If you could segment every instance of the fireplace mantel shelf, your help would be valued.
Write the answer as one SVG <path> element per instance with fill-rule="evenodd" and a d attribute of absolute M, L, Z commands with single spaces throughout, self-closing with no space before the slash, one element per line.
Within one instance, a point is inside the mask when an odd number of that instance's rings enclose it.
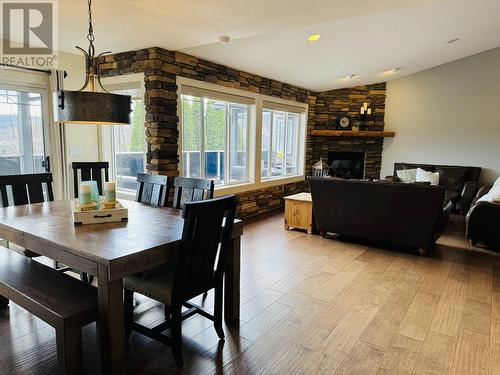
<path fill-rule="evenodd" d="M 312 136 L 320 136 L 343 137 L 373 137 L 377 138 L 386 137 L 394 137 L 396 132 L 388 131 L 355 131 L 333 130 L 312 130 L 311 133 Z"/>

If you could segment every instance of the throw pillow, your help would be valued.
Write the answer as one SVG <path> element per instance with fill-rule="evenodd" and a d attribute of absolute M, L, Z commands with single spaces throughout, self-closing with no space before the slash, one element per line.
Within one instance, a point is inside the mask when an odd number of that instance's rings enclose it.
<path fill-rule="evenodd" d="M 493 186 L 488 193 L 483 196 L 479 199 L 478 198 L 478 202 L 483 201 L 488 202 L 492 202 L 496 201 L 495 199 L 500 196 L 500 176 L 495 182 Z"/>
<path fill-rule="evenodd" d="M 436 173 L 426 171 L 420 168 L 418 168 L 416 174 L 416 181 L 419 182 L 430 182 L 432 186 L 433 185 L 438 185 L 439 183 L 439 172 L 434 172 Z"/>
<path fill-rule="evenodd" d="M 465 181 L 466 168 L 460 167 L 438 167 L 436 172 L 439 172 L 440 178 L 439 185 L 445 186 L 448 190 L 461 191 L 464 185 Z"/>
<path fill-rule="evenodd" d="M 417 169 L 405 169 L 401 170 L 396 171 L 398 179 L 402 182 L 408 183 L 412 183 L 416 181 L 416 179 Z"/>

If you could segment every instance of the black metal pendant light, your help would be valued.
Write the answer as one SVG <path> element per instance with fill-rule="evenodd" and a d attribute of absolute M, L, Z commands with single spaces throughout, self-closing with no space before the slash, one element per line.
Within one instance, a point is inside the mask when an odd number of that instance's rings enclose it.
<path fill-rule="evenodd" d="M 95 38 L 93 32 L 91 4 L 91 0 L 88 0 L 89 30 L 87 37 L 89 44 L 88 50 L 86 51 L 80 47 L 75 47 L 84 54 L 86 62 L 86 78 L 83 87 L 78 91 L 72 91 L 62 90 L 54 93 L 54 102 L 58 104 L 55 109 L 55 121 L 64 123 L 87 124 L 107 124 L 111 125 L 118 124 L 130 124 L 131 104 L 131 96 L 114 94 L 108 92 L 102 85 L 100 77 L 99 64 L 99 58 L 104 55 L 112 53 L 110 51 L 102 53 L 96 57 L 94 43 Z"/>

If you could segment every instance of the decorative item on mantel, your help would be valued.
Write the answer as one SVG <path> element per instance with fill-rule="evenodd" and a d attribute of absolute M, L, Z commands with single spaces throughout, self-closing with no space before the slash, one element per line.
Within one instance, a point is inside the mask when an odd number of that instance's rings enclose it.
<path fill-rule="evenodd" d="M 359 131 L 360 126 L 360 122 L 357 120 L 355 120 L 352 126 L 351 130 L 356 132 Z"/>
<path fill-rule="evenodd" d="M 372 109 L 368 107 L 368 102 L 367 104 L 366 101 L 360 109 L 360 118 L 363 130 L 367 130 L 367 124 L 368 116 L 370 116 L 371 115 Z"/>
<path fill-rule="evenodd" d="M 327 163 L 323 162 L 323 158 L 320 158 L 320 161 L 316 162 L 312 167 L 312 175 L 315 177 L 328 177 L 329 175 L 329 167 Z"/>
<path fill-rule="evenodd" d="M 91 224 L 115 222 L 124 221 L 128 220 L 128 209 L 116 200 L 116 182 L 105 182 L 105 197 L 99 197 L 96 181 L 84 181 L 80 183 L 80 198 L 73 201 L 72 209 L 73 213 L 74 224 Z"/>

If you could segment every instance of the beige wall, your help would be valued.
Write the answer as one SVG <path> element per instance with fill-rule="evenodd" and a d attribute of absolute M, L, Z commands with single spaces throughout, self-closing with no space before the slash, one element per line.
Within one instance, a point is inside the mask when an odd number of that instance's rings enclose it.
<path fill-rule="evenodd" d="M 66 125 L 66 131 L 67 157 L 68 167 L 74 161 L 98 161 L 98 140 L 97 129 L 95 125 L 77 125 Z M 59 52 L 59 69 L 67 71 L 68 75 L 64 81 L 64 88 L 68 90 L 79 90 L 84 83 L 85 75 L 85 62 L 83 55 L 71 54 Z"/>
<path fill-rule="evenodd" d="M 500 48 L 469 57 L 387 83 L 385 129 L 397 131 L 395 138 L 385 140 L 382 161 L 382 177 L 392 174 L 394 162 L 415 162 L 458 165 L 480 166 L 484 168 L 481 180 L 488 183 L 500 175 Z"/>
<path fill-rule="evenodd" d="M 73 197 L 73 184 L 71 163 L 77 161 L 99 161 L 99 150 L 98 146 L 99 142 L 97 127 L 94 125 L 89 125 L 65 124 L 66 138 L 66 148 L 65 152 L 67 180 L 69 194 Z M 59 62 L 58 69 L 65 70 L 68 74 L 64 81 L 64 88 L 68 90 L 79 90 L 83 84 L 85 79 L 85 61 L 82 54 L 72 54 L 59 52 Z"/>

